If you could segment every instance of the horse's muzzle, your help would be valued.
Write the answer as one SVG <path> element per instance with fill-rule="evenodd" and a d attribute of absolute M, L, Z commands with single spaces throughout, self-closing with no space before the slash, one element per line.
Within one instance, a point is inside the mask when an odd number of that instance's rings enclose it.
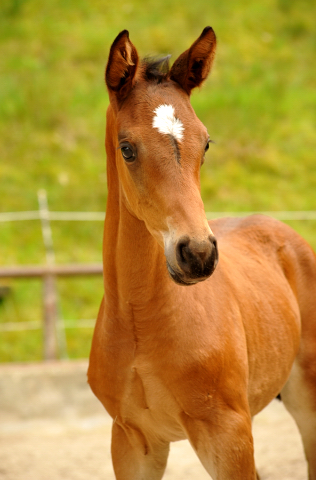
<path fill-rule="evenodd" d="M 185 236 L 179 239 L 175 248 L 175 261 L 172 265 L 167 261 L 168 272 L 173 280 L 180 285 L 191 285 L 203 281 L 209 277 L 214 271 L 218 262 L 218 251 L 216 239 L 212 234 L 205 240 L 200 242 Z"/>

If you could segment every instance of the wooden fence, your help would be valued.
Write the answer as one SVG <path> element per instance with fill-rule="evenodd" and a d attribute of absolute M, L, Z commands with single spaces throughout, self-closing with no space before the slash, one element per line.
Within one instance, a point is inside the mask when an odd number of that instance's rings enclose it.
<path fill-rule="evenodd" d="M 31 266 L 26 266 L 6 267 L 0 268 L 0 278 L 42 278 L 43 316 L 43 356 L 45 360 L 50 360 L 58 358 L 58 348 L 56 336 L 58 317 L 58 299 L 56 285 L 56 276 L 62 276 L 64 277 L 86 275 L 103 275 L 103 269 L 102 264 L 73 264 L 69 265 L 53 265 Z"/>
<path fill-rule="evenodd" d="M 42 317 L 43 337 L 43 356 L 45 360 L 50 360 L 58 358 L 58 352 L 61 342 L 56 339 L 61 330 L 59 327 L 58 302 L 56 280 L 58 276 L 68 277 L 72 276 L 99 275 L 103 274 L 103 268 L 101 263 L 95 264 L 83 264 L 57 265 L 55 262 L 55 255 L 50 221 L 52 220 L 104 220 L 104 213 L 98 212 L 59 212 L 61 215 L 49 211 L 46 191 L 41 189 L 38 193 L 38 203 L 39 207 L 38 211 L 26 212 L 17 212 L 0 214 L 0 221 L 19 221 L 35 219 L 41 220 L 42 234 L 46 255 L 46 265 L 0 267 L 0 278 L 42 278 L 42 295 L 43 313 Z"/>
<path fill-rule="evenodd" d="M 68 277 L 73 276 L 98 275 L 102 275 L 103 271 L 101 263 L 95 264 L 83 264 L 57 265 L 55 262 L 55 256 L 50 221 L 58 220 L 67 221 L 104 221 L 104 212 L 55 212 L 49 211 L 48 206 L 46 192 L 42 190 L 38 192 L 38 201 L 39 207 L 38 211 L 22 212 L 0 213 L 0 222 L 31 220 L 37 219 L 41 221 L 42 233 L 46 254 L 46 264 L 29 266 L 0 267 L 0 278 L 42 278 L 43 316 L 43 335 L 44 351 L 43 355 L 46 360 L 56 359 L 58 356 L 58 343 L 57 339 L 58 327 L 58 301 L 56 285 L 56 280 L 58 276 Z M 293 220 L 316 220 L 316 211 L 288 211 L 284 212 L 261 212 L 284 221 Z M 223 212 L 207 212 L 206 214 L 208 219 L 223 216 Z M 244 216 L 254 212 L 249 212 L 231 213 L 225 212 L 225 216 Z"/>

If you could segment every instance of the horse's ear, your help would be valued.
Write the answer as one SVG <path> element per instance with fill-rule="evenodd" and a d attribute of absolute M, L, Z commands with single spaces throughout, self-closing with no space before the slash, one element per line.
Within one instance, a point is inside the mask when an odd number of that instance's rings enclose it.
<path fill-rule="evenodd" d="M 216 47 L 216 37 L 212 27 L 206 27 L 198 39 L 193 43 L 191 47 L 187 50 L 174 62 L 169 75 L 171 79 L 175 81 L 190 95 L 192 89 L 201 85 L 202 83 L 207 77 L 209 73 L 214 59 Z"/>
<path fill-rule="evenodd" d="M 137 50 L 129 39 L 129 31 L 123 30 L 114 41 L 111 47 L 105 75 L 105 79 L 109 92 L 110 96 L 114 95 L 119 102 L 125 99 L 130 91 L 133 87 L 135 80 L 135 76 L 138 64 L 138 58 Z"/>

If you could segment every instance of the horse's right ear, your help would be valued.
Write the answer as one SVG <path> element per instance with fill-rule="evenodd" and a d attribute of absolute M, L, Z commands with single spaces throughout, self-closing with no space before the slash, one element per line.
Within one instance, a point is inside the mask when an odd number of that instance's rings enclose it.
<path fill-rule="evenodd" d="M 115 96 L 117 101 L 120 102 L 124 100 L 134 85 L 136 72 L 139 58 L 136 49 L 129 39 L 129 31 L 123 30 L 114 41 L 111 47 L 105 75 L 105 80 L 109 91 L 110 97 Z"/>

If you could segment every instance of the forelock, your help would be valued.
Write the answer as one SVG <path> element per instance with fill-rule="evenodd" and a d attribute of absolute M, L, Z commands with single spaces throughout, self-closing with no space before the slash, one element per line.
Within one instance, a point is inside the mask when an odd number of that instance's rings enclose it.
<path fill-rule="evenodd" d="M 147 57 L 142 61 L 143 77 L 146 80 L 151 81 L 155 81 L 160 84 L 161 82 L 168 79 L 169 69 L 170 71 L 169 60 L 172 55 L 167 56 L 158 58 L 156 57 Z"/>

